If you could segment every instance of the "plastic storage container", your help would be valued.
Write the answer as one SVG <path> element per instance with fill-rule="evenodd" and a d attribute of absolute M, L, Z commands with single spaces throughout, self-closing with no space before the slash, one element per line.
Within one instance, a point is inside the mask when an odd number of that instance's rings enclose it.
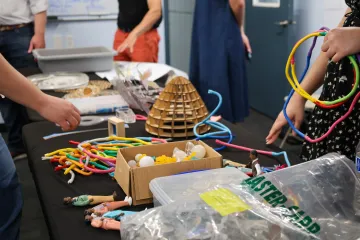
<path fill-rule="evenodd" d="M 86 48 L 56 49 L 37 49 L 33 51 L 33 55 L 38 62 L 39 68 L 45 73 L 56 72 L 60 71 L 73 72 L 86 72 L 107 71 L 113 69 L 113 58 L 117 53 L 116 51 L 110 50 L 105 47 L 88 47 Z"/>
<path fill-rule="evenodd" d="M 239 184 L 248 177 L 245 173 L 235 168 L 221 168 L 219 169 L 209 170 L 197 172 L 183 174 L 164 177 L 157 178 L 152 180 L 149 185 L 150 190 L 153 195 L 153 199 L 154 207 L 162 206 L 176 201 L 177 200 L 188 200 L 193 197 L 197 198 L 199 193 L 207 191 L 208 189 L 218 185 L 219 184 L 231 184 L 229 183 Z"/>
<path fill-rule="evenodd" d="M 327 154 L 321 158 L 277 171 L 244 180 L 241 184 L 220 185 L 207 189 L 207 192 L 189 200 L 185 198 L 161 207 L 146 210 L 130 216 L 122 218 L 121 227 L 121 240 L 135 240 L 141 239 L 166 240 L 180 239 L 213 240 L 247 239 L 266 240 L 270 239 L 293 240 L 303 239 L 312 240 L 358 240 L 360 236 L 360 206 L 359 202 L 360 182 L 355 173 L 355 164 L 345 157 L 337 154 Z"/>

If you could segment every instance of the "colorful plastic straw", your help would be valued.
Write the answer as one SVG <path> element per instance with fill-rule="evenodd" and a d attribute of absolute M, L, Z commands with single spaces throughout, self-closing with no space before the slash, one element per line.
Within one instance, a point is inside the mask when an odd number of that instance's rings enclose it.
<path fill-rule="evenodd" d="M 360 91 L 354 98 L 351 105 L 346 114 L 341 117 L 335 122 L 333 124 L 325 134 L 319 138 L 313 139 L 307 136 L 295 127 L 293 123 L 286 113 L 287 106 L 294 93 L 297 92 L 301 96 L 317 105 L 322 108 L 334 108 L 338 107 L 342 105 L 352 97 L 356 92 L 359 85 L 359 68 L 355 59 L 354 56 L 348 56 L 349 59 L 353 66 L 354 70 L 354 82 L 352 90 L 347 95 L 336 100 L 330 101 L 322 101 L 313 97 L 302 88 L 300 84 L 305 77 L 310 65 L 311 56 L 316 43 L 317 38 L 320 36 L 325 36 L 330 29 L 323 27 L 318 31 L 314 33 L 308 35 L 299 41 L 294 47 L 288 59 L 286 66 L 285 73 L 288 80 L 293 89 L 290 93 L 284 105 L 283 109 L 283 113 L 290 126 L 296 133 L 298 135 L 303 138 L 307 141 L 313 143 L 319 142 L 325 139 L 334 130 L 335 126 L 348 117 L 352 111 L 356 103 L 360 97 Z M 302 43 L 313 36 L 314 38 L 312 45 L 308 53 L 307 59 L 307 63 L 304 71 L 299 81 L 297 80 L 295 68 L 295 60 L 294 56 L 296 51 Z M 291 65 L 291 76 L 290 78 L 289 71 Z M 359 55 L 357 55 L 358 61 L 359 59 Z"/>
<path fill-rule="evenodd" d="M 288 158 L 287 154 L 285 151 L 281 152 L 273 152 L 261 150 L 256 150 L 259 154 L 271 156 L 279 156 L 283 155 L 286 163 L 288 167 L 291 166 L 291 165 Z M 226 143 L 222 141 L 218 140 L 216 140 L 216 143 L 220 145 L 222 145 L 226 147 L 229 147 L 237 149 L 244 151 L 251 152 L 249 151 L 255 150 L 245 147 L 232 144 Z"/>
<path fill-rule="evenodd" d="M 196 136 L 197 140 L 204 139 L 228 139 L 228 143 L 232 143 L 233 137 L 231 130 L 223 124 L 218 122 L 210 121 L 210 119 L 218 110 L 221 107 L 222 103 L 222 96 L 218 92 L 211 90 L 208 91 L 209 94 L 213 94 L 217 96 L 219 100 L 217 107 L 202 121 L 196 124 L 193 130 L 195 136 Z M 197 128 L 203 124 L 208 125 L 220 131 L 212 132 L 211 132 L 201 135 L 197 133 Z M 223 146 L 219 148 L 215 148 L 216 151 L 224 150 L 225 146 Z"/>

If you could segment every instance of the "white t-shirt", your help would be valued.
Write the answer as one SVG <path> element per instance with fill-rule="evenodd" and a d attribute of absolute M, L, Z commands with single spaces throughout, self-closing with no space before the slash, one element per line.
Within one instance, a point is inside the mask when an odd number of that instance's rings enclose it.
<path fill-rule="evenodd" d="M 0 25 L 13 25 L 29 23 L 33 21 L 34 15 L 47 10 L 48 8 L 48 0 L 0 0 Z"/>

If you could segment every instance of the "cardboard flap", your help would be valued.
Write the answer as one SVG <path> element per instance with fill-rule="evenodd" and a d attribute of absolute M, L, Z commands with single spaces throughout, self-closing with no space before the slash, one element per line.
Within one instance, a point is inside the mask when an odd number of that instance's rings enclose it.
<path fill-rule="evenodd" d="M 127 196 L 130 196 L 131 183 L 131 179 L 130 177 L 132 172 L 131 169 L 127 163 L 125 159 L 118 157 L 116 163 L 115 174 L 115 178 Z M 122 156 L 119 154 L 118 154 L 118 155 Z"/>

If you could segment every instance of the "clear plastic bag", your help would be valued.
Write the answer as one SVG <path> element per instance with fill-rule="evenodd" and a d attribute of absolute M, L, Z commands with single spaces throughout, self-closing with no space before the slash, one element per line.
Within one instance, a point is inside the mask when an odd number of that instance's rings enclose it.
<path fill-rule="evenodd" d="M 355 166 L 353 162 L 336 154 L 329 154 L 325 156 L 315 160 L 254 178 L 249 178 L 238 184 L 220 185 L 202 194 L 196 199 L 177 201 L 168 205 L 144 211 L 134 215 L 124 218 L 121 225 L 121 239 L 210 239 L 214 240 L 239 239 L 331 239 L 351 240 L 360 238 L 359 194 L 360 184 L 355 174 Z"/>

